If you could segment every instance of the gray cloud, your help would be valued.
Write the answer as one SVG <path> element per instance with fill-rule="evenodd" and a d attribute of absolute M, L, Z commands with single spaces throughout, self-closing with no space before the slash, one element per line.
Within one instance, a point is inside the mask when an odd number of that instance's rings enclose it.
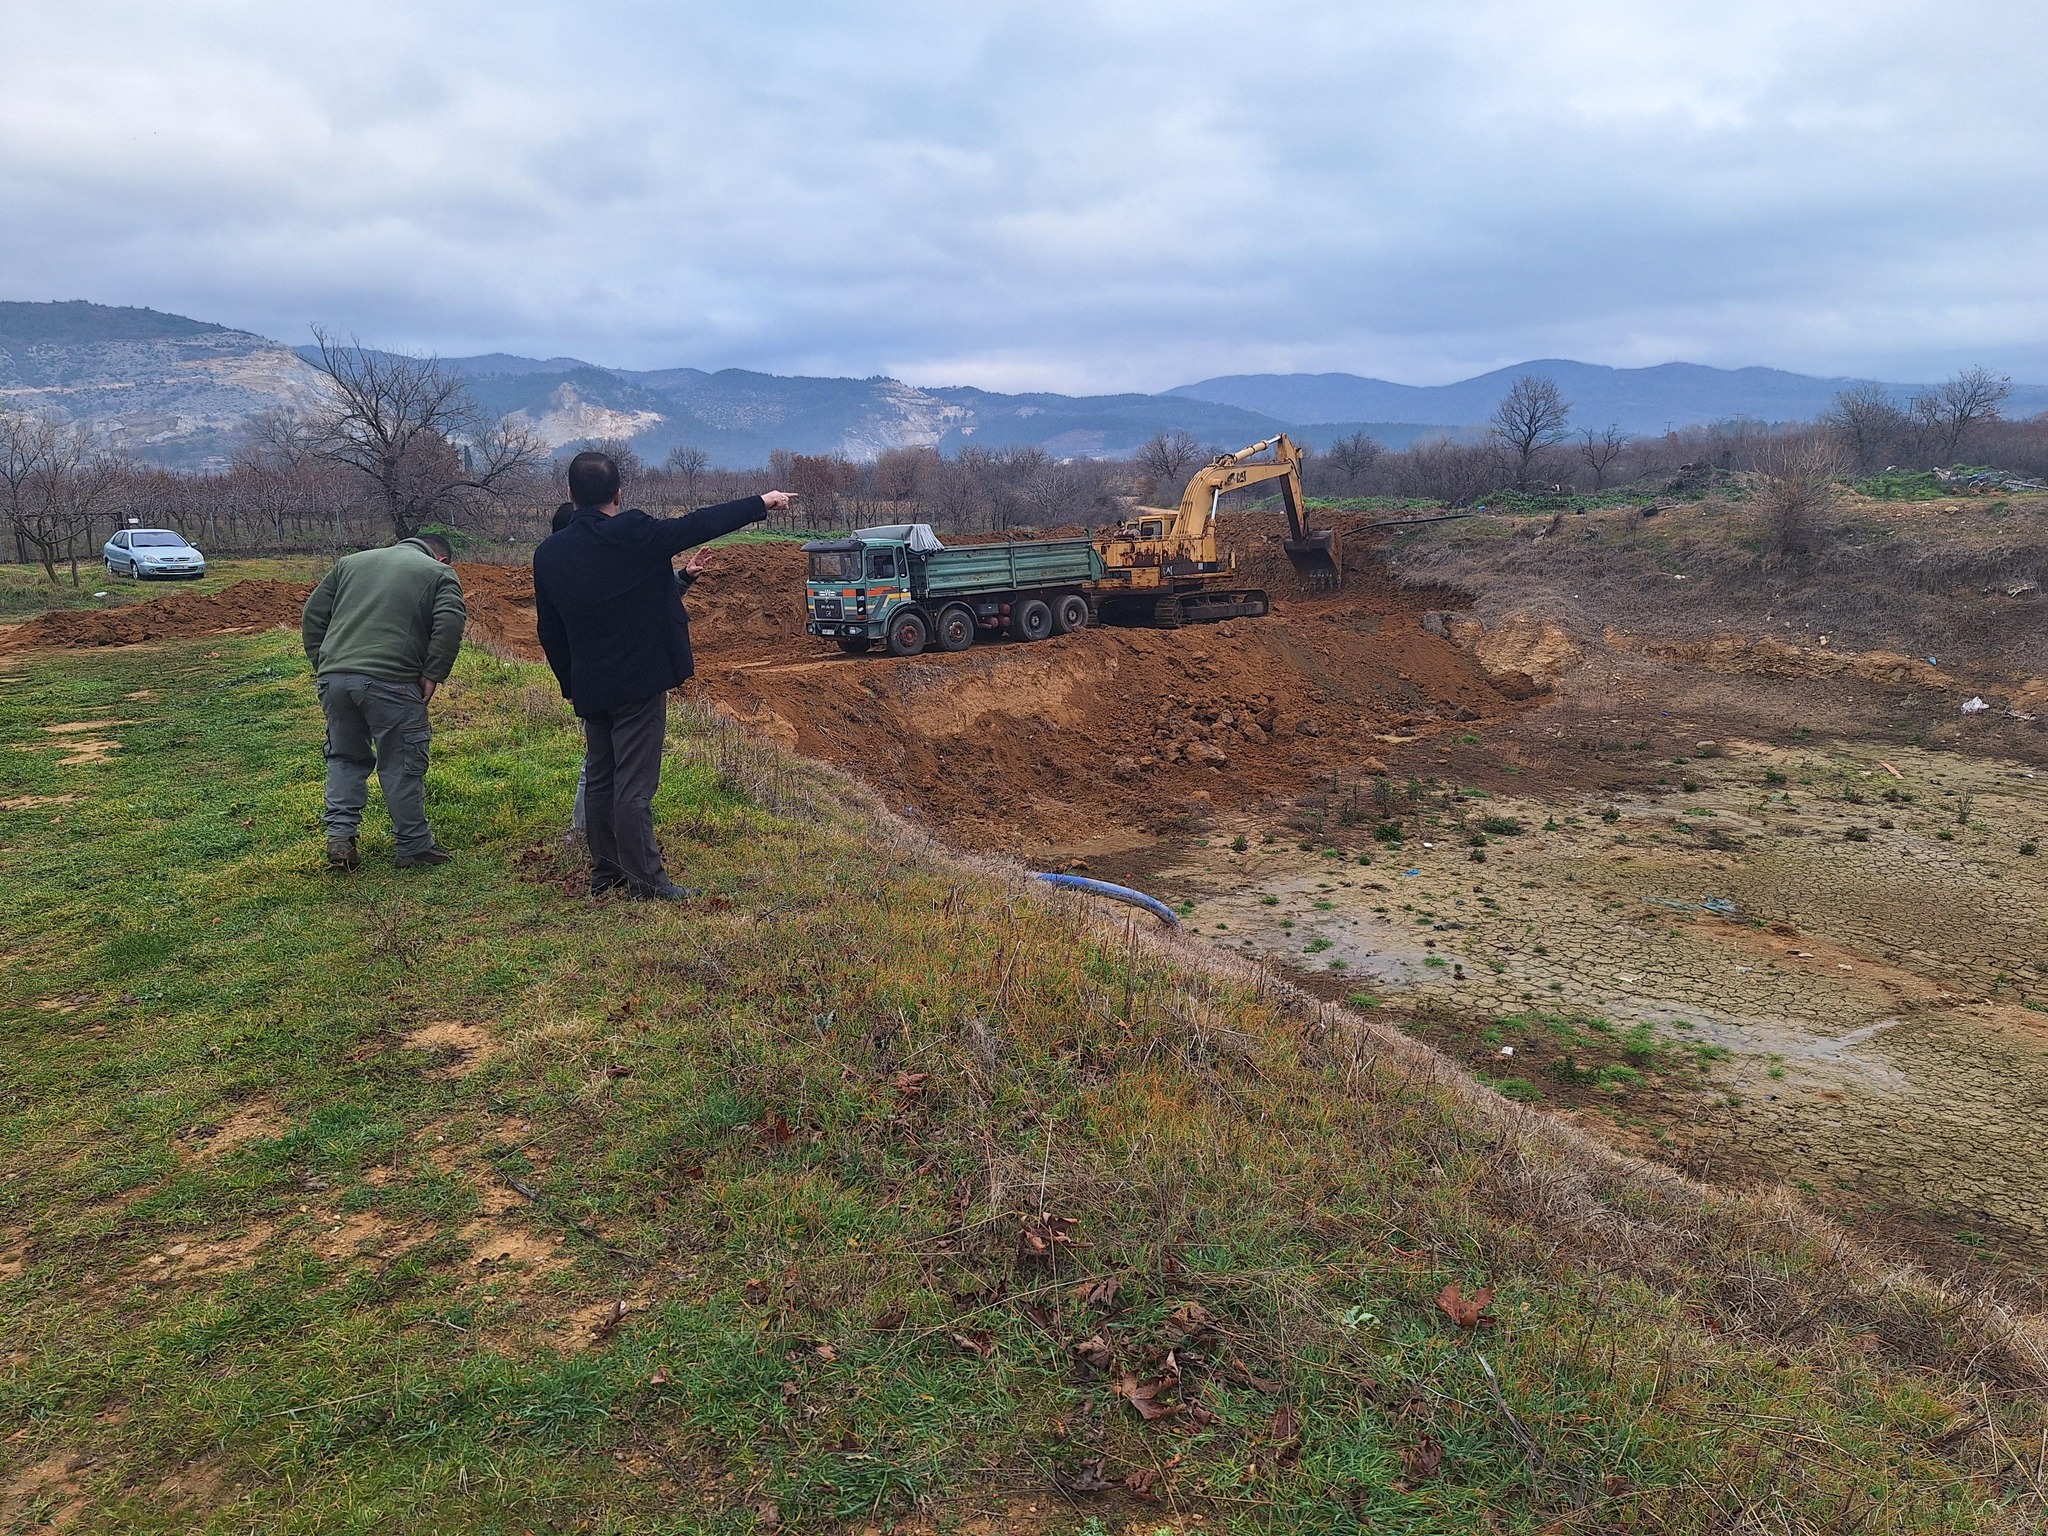
<path fill-rule="evenodd" d="M 395 3 L 316 8 L 222 0 L 169 7 L 130 0 L 14 0 L 0 78 L 0 287 L 8 297 L 85 297 L 181 310 L 299 340 L 314 320 L 390 345 L 575 354 L 624 365 L 739 366 L 1046 388 L 1155 388 L 1222 371 L 1347 369 L 1430 383 L 1538 354 L 1635 364 L 1675 359 L 1914 377 L 1980 360 L 2048 379 L 2048 130 L 2035 103 L 2048 17 L 2002 0 L 1757 0 L 1364 6 L 1339 0 L 901 4 Z"/>

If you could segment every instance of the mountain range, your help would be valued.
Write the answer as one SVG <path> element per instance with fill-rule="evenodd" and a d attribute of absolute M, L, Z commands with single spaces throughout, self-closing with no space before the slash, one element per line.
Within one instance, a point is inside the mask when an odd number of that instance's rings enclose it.
<path fill-rule="evenodd" d="M 1476 437 L 1508 386 L 1524 372 L 1554 377 L 1574 407 L 1573 424 L 1642 433 L 1737 416 L 1784 422 L 1811 419 L 1850 381 L 1758 368 L 1727 370 L 1682 363 L 1627 370 L 1565 360 L 1540 360 L 1443 386 L 1409 386 L 1342 373 L 1222 376 L 1155 394 L 1001 394 L 963 386 L 917 387 L 892 378 L 787 377 L 735 369 L 618 370 L 567 357 L 541 359 L 493 353 L 442 359 L 487 409 L 520 420 L 554 447 L 600 438 L 625 439 L 651 461 L 684 444 L 704 449 L 718 466 L 757 466 L 777 449 L 867 460 L 893 447 L 1038 447 L 1058 457 L 1125 457 L 1158 431 L 1185 430 L 1206 441 L 1238 447 L 1285 429 L 1315 447 L 1361 429 L 1395 449 L 1429 436 Z M 91 426 L 139 458 L 179 469 L 219 468 L 229 461 L 245 418 L 258 410 L 312 410 L 323 396 L 316 351 L 184 316 L 72 301 L 61 303 L 0 302 L 0 408 L 29 409 Z M 2048 410 L 2048 386 L 2020 386 L 2007 406 L 2014 415 Z M 1889 385 L 1902 398 L 1922 386 Z"/>

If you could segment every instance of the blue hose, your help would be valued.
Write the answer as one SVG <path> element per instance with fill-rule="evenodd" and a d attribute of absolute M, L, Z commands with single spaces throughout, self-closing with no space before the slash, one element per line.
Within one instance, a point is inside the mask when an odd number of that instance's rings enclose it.
<path fill-rule="evenodd" d="M 1180 926 L 1178 917 L 1171 908 L 1157 899 L 1128 887 L 1075 875 L 1035 872 L 1035 878 L 1059 887 L 1074 889 L 1144 908 L 1174 929 Z"/>

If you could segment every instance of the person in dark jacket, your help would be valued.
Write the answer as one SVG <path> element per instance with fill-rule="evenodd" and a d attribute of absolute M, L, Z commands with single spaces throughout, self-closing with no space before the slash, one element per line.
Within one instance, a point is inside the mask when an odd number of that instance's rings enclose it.
<path fill-rule="evenodd" d="M 693 893 L 669 880 L 653 830 L 651 803 L 658 787 L 668 691 L 694 675 L 688 622 L 671 562 L 676 554 L 749 525 L 790 504 L 788 493 L 777 491 L 708 507 L 677 518 L 657 519 L 637 509 L 621 510 L 619 470 L 606 454 L 586 451 L 572 460 L 567 476 L 575 513 L 535 551 L 534 565 L 537 629 L 547 660 L 585 729 L 587 821 L 593 895 L 621 888 L 643 899 L 683 900 Z"/>
<path fill-rule="evenodd" d="M 675 571 L 679 599 L 686 599 L 708 563 L 709 551 L 700 547 L 683 566 Z M 573 802 L 571 830 L 575 834 L 587 836 L 587 756 L 586 762 L 580 769 Z M 574 518 L 577 509 L 573 502 L 563 502 L 552 518 L 551 533 L 562 532 Z"/>

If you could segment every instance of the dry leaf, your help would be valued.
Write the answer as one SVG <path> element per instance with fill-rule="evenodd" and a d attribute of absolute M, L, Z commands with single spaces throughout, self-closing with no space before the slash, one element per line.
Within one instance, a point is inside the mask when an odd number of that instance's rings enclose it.
<path fill-rule="evenodd" d="M 893 1080 L 894 1090 L 905 1099 L 917 1098 L 924 1092 L 929 1077 L 929 1073 L 905 1071 L 897 1073 Z"/>
<path fill-rule="evenodd" d="M 783 1380 L 780 1386 L 781 1393 L 786 1405 L 794 1403 L 801 1391 L 800 1384 L 794 1379 Z"/>
<path fill-rule="evenodd" d="M 1402 1455 L 1405 1470 L 1409 1479 L 1419 1481 L 1432 1477 L 1440 1468 L 1445 1456 L 1444 1448 L 1431 1437 L 1424 1435 L 1413 1445 L 1404 1449 Z"/>
<path fill-rule="evenodd" d="M 648 1384 L 654 1386 L 667 1385 L 671 1379 L 665 1368 L 659 1368 L 650 1376 Z"/>
<path fill-rule="evenodd" d="M 778 1112 L 768 1111 L 757 1124 L 757 1131 L 762 1140 L 774 1145 L 782 1145 L 793 1138 L 794 1130 L 785 1117 Z"/>
<path fill-rule="evenodd" d="M 951 1341 L 964 1352 L 983 1359 L 993 1353 L 993 1337 L 990 1331 L 972 1331 L 970 1332 L 955 1332 L 950 1335 Z"/>
<path fill-rule="evenodd" d="M 1099 1371 L 1108 1372 L 1114 1363 L 1114 1355 L 1111 1345 L 1098 1333 L 1074 1346 L 1074 1352 L 1081 1361 Z"/>
<path fill-rule="evenodd" d="M 1214 1326 L 1211 1316 L 1199 1303 L 1191 1301 L 1182 1304 L 1171 1313 L 1167 1321 L 1170 1326 L 1187 1338 L 1192 1339 L 1205 1332 L 1212 1331 Z"/>
<path fill-rule="evenodd" d="M 592 1338 L 600 1338 L 609 1334 L 619 1326 L 633 1309 L 630 1303 L 621 1299 L 613 1302 L 603 1317 L 592 1326 Z"/>
<path fill-rule="evenodd" d="M 836 1350 L 830 1343 L 820 1343 L 815 1346 L 813 1352 L 818 1359 L 827 1363 L 835 1363 L 839 1358 Z"/>
<path fill-rule="evenodd" d="M 901 1328 L 907 1318 L 907 1310 L 898 1306 L 889 1308 L 877 1317 L 872 1326 L 874 1332 L 892 1332 Z"/>
<path fill-rule="evenodd" d="M 745 1301 L 751 1305 L 766 1305 L 769 1298 L 769 1284 L 765 1279 L 755 1278 L 746 1280 L 743 1293 Z"/>
<path fill-rule="evenodd" d="M 1070 1494 L 1085 1494 L 1105 1492 L 1119 1485 L 1105 1477 L 1103 1460 L 1098 1458 L 1083 1465 L 1078 1471 L 1063 1479 L 1055 1478 L 1056 1484 Z"/>
<path fill-rule="evenodd" d="M 1154 1490 L 1155 1484 L 1161 1480 L 1163 1474 L 1158 1469 L 1140 1468 L 1129 1473 L 1123 1480 L 1123 1487 L 1136 1497 L 1149 1502 L 1158 1502 L 1159 1496 Z"/>
<path fill-rule="evenodd" d="M 1164 1371 L 1161 1376 L 1144 1382 L 1127 1373 L 1118 1379 L 1114 1390 L 1129 1401 L 1142 1419 L 1149 1422 L 1182 1412 L 1182 1404 L 1160 1400 L 1178 1389 L 1180 1382 L 1180 1373 L 1176 1357 L 1169 1351 L 1164 1360 Z"/>
<path fill-rule="evenodd" d="M 1089 1281 L 1076 1288 L 1075 1296 L 1085 1305 L 1107 1310 L 1112 1307 L 1121 1286 L 1121 1277 L 1112 1275 Z"/>
<path fill-rule="evenodd" d="M 1469 1296 L 1465 1295 L 1459 1282 L 1453 1281 L 1444 1287 L 1438 1298 L 1438 1305 L 1455 1324 L 1462 1329 L 1492 1325 L 1493 1319 L 1483 1315 L 1494 1296 L 1492 1287 L 1484 1287 Z"/>
<path fill-rule="evenodd" d="M 1019 1236 L 1019 1259 L 1025 1261 L 1043 1261 L 1051 1258 L 1056 1251 L 1076 1247 L 1074 1233 L 1076 1222 L 1071 1218 L 1050 1216 L 1042 1212 L 1035 1217 L 1024 1219 Z"/>

